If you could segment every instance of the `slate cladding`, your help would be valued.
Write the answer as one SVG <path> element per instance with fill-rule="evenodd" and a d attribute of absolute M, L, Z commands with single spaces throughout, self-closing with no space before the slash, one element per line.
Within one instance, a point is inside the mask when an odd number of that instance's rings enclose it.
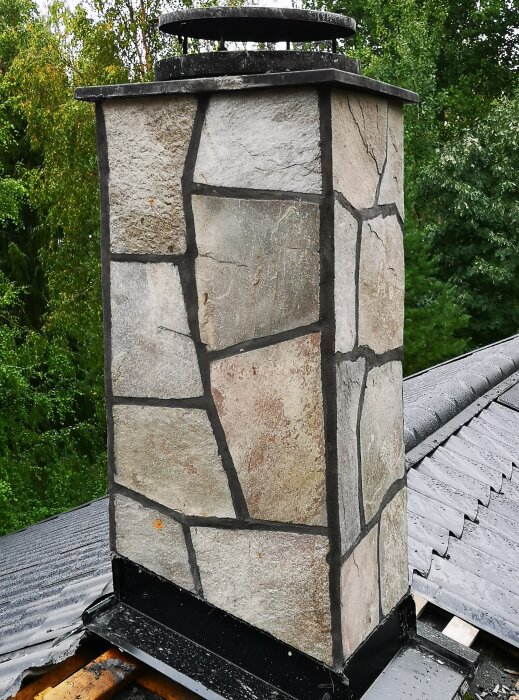
<path fill-rule="evenodd" d="M 441 608 L 514 645 L 519 646 L 519 374 L 519 337 L 514 337 L 419 374 L 404 381 L 405 432 L 407 455 L 409 558 L 409 572 L 412 589 Z"/>

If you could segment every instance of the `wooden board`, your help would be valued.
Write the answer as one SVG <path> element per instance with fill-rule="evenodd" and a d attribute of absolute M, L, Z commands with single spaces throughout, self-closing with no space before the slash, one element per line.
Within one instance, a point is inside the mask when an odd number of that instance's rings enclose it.
<path fill-rule="evenodd" d="M 412 595 L 415 604 L 416 614 L 416 618 L 419 618 L 428 602 L 427 600 L 415 592 L 413 592 Z"/>
<path fill-rule="evenodd" d="M 28 683 L 11 699 L 14 700 L 34 700 L 35 696 L 44 690 L 57 685 L 77 671 L 85 666 L 92 658 L 94 654 L 84 650 L 79 650 L 76 654 Z"/>
<path fill-rule="evenodd" d="M 470 647 L 473 643 L 479 631 L 479 629 L 459 618 L 454 615 L 448 624 L 444 629 L 442 633 L 446 636 L 467 647 Z"/>
<path fill-rule="evenodd" d="M 165 676 L 152 670 L 145 672 L 135 680 L 136 684 L 154 693 L 165 700 L 200 700 L 200 696 L 191 692 L 177 683 L 169 679 Z"/>

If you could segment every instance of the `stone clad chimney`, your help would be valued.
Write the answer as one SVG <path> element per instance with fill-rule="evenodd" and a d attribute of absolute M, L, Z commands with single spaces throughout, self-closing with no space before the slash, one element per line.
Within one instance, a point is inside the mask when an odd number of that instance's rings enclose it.
<path fill-rule="evenodd" d="M 174 600 L 231 615 L 283 650 L 285 671 L 292 654 L 334 671 L 349 689 L 311 697 L 355 697 L 356 675 L 373 649 L 387 649 L 380 666 L 396 651 L 408 623 L 407 537 L 402 415 L 403 245 L 403 103 L 417 100 L 415 94 L 362 77 L 354 60 L 335 54 L 223 52 L 160 61 L 157 83 L 82 89 L 78 97 L 96 101 L 101 186 L 103 271 L 112 545 L 117 598 L 159 620 L 175 617 Z M 162 29 L 183 37 L 255 39 L 253 19 L 277 41 L 278 24 L 291 40 L 333 39 L 352 34 L 354 21 L 342 16 L 284 10 L 215 8 L 174 13 L 161 18 Z M 172 594 L 151 603 L 157 582 Z M 301 64 L 294 70 L 281 69 L 284 60 Z"/>

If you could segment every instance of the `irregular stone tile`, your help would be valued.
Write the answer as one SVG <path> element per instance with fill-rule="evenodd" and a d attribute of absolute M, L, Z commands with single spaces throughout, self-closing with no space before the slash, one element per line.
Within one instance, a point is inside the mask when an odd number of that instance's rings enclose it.
<path fill-rule="evenodd" d="M 212 392 L 250 513 L 253 518 L 296 523 L 321 524 L 326 523 L 324 437 L 320 361 L 320 334 L 316 333 L 223 359 L 212 363 L 211 370 Z"/>
<path fill-rule="evenodd" d="M 404 259 L 402 231 L 395 215 L 368 220 L 362 225 L 359 282 L 359 345 L 367 345 L 378 354 L 401 346 L 403 342 L 404 296 Z"/>
<path fill-rule="evenodd" d="M 402 368 L 400 362 L 389 362 L 368 372 L 360 425 L 361 463 L 365 518 L 367 522 L 375 515 L 385 494 L 394 481 L 404 476 L 403 416 L 402 401 Z"/>
<path fill-rule="evenodd" d="M 172 254 L 183 253 L 186 248 L 181 179 L 188 150 L 197 103 L 193 96 L 176 96 L 157 98 L 142 98 L 108 101 L 103 102 L 108 146 L 110 225 L 111 251 L 119 253 L 139 253 Z"/>
<path fill-rule="evenodd" d="M 377 525 L 369 531 L 342 565 L 341 574 L 341 614 L 343 646 L 345 658 L 348 658 L 376 627 L 379 621 L 379 598 L 378 575 L 377 546 Z"/>
<path fill-rule="evenodd" d="M 164 407 L 117 405 L 113 407 L 114 428 L 115 481 L 157 502 L 188 515 L 230 517 L 235 516 L 227 479 L 218 452 L 218 447 L 207 414 L 204 410 Z"/>
<path fill-rule="evenodd" d="M 327 664 L 332 665 L 327 556 L 328 550 L 328 539 L 320 536 L 271 531 L 193 528 L 191 532 L 205 597 L 211 603 L 219 607 Z"/>
<path fill-rule="evenodd" d="M 406 490 L 404 486 L 384 509 L 382 513 L 380 523 L 379 546 L 380 576 L 381 602 L 383 614 L 388 614 L 399 602 L 408 591 L 407 511 L 407 497 Z"/>
<path fill-rule="evenodd" d="M 387 160 L 385 170 L 381 182 L 378 203 L 383 204 L 395 203 L 402 218 L 404 217 L 404 144 L 403 109 L 401 105 L 388 103 L 388 131 Z"/>
<path fill-rule="evenodd" d="M 316 90 L 306 88 L 302 89 L 252 91 L 247 93 L 212 95 L 202 131 L 194 175 L 195 182 L 220 186 L 317 193 L 321 190 L 320 136 L 318 99 Z"/>
<path fill-rule="evenodd" d="M 319 317 L 319 209 L 317 204 L 289 201 L 265 201 L 195 196 L 193 202 L 196 237 L 199 256 L 196 261 L 196 271 L 201 339 L 211 349 L 220 349 L 252 338 L 269 335 L 318 321 Z M 242 300 L 246 303 L 238 304 L 234 301 Z"/>
<path fill-rule="evenodd" d="M 178 270 L 175 266 L 169 263 L 131 263 L 111 262 L 112 361 L 112 382 L 114 395 L 141 397 L 178 398 L 201 396 L 203 391 L 195 348 L 190 337 Z"/>
<path fill-rule="evenodd" d="M 349 211 L 336 200 L 335 205 L 335 310 L 336 332 L 336 351 L 346 353 L 353 349 L 356 339 L 356 255 L 358 228 L 359 224 Z"/>
<path fill-rule="evenodd" d="M 332 91 L 332 126 L 333 172 L 334 189 L 342 194 L 355 209 L 374 207 L 380 177 L 383 171 L 386 150 L 387 102 L 383 99 L 357 93 L 349 93 L 342 90 Z"/>
<path fill-rule="evenodd" d="M 132 561 L 188 590 L 194 589 L 185 540 L 181 525 L 173 519 L 155 510 L 146 507 L 137 502 L 117 493 L 115 497 L 115 508 L 116 552 Z"/>
<path fill-rule="evenodd" d="M 339 503 L 339 512 L 341 536 L 341 546 L 342 552 L 348 550 L 360 533 L 359 482 L 359 467 L 357 437 L 357 428 L 359 409 L 359 404 L 365 369 L 365 360 L 361 358 L 356 361 L 345 361 L 340 363 L 337 368 L 337 441 L 338 463 Z"/>

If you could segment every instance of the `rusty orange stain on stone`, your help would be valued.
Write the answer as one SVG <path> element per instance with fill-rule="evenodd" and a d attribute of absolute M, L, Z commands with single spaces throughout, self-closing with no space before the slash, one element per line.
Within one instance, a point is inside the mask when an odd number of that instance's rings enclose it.
<path fill-rule="evenodd" d="M 155 518 L 153 522 L 153 527 L 157 530 L 162 530 L 164 527 L 164 523 L 162 519 L 158 518 Z"/>

